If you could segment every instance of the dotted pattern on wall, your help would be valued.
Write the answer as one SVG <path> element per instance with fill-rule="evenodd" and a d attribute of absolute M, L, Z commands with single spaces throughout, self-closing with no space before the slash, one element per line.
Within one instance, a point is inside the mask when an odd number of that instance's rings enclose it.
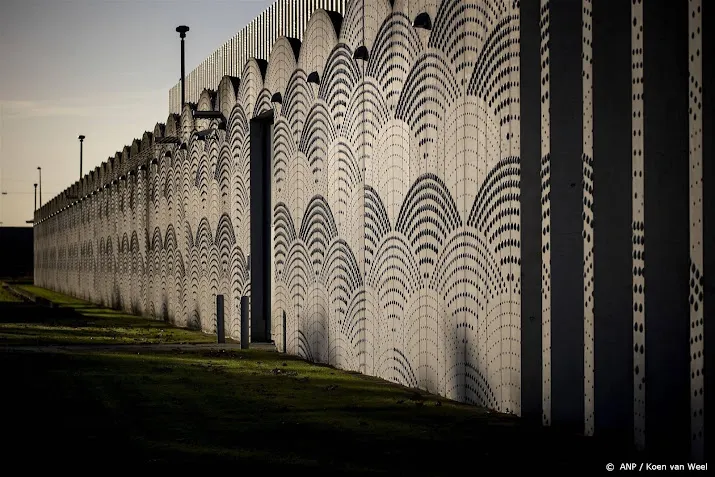
<path fill-rule="evenodd" d="M 550 425 L 551 421 L 551 285 L 550 216 L 550 140 L 549 57 L 549 0 L 541 0 L 540 15 L 541 47 L 541 190 L 542 230 L 542 269 L 541 274 L 542 296 L 542 375 L 543 383 L 542 392 L 543 424 Z"/>
<path fill-rule="evenodd" d="M 689 0 L 689 93 L 690 97 L 689 116 L 690 145 L 689 149 L 690 181 L 690 210 L 689 214 L 690 228 L 690 349 L 691 433 L 692 441 L 691 448 L 693 458 L 698 461 L 705 460 L 704 437 L 704 409 L 705 405 L 704 388 L 704 319 L 703 234 L 703 131 L 702 84 L 703 80 L 702 63 L 702 20 L 701 13 L 703 0 Z"/>
<path fill-rule="evenodd" d="M 409 18 L 422 12 L 395 12 L 375 20 L 375 39 L 366 64 L 358 64 L 348 43 L 338 43 L 328 55 L 316 97 L 299 106 L 307 110 L 300 135 L 291 133 L 292 100 L 288 92 L 275 126 L 276 161 L 275 178 L 295 189 L 277 191 L 275 215 L 277 307 L 285 307 L 288 321 L 288 349 L 305 357 L 352 369 L 364 369 L 397 382 L 444 393 L 456 398 L 514 412 L 519 412 L 519 284 L 514 268 L 518 266 L 518 140 L 511 131 L 518 130 L 518 108 L 513 101 L 518 87 L 517 8 L 443 1 L 434 18 L 433 31 L 440 31 L 441 48 L 427 37 L 427 50 Z M 463 27 L 484 43 L 470 58 L 469 70 L 463 57 L 446 57 L 443 49 L 454 50 L 463 40 L 453 27 L 455 14 L 464 18 Z M 354 44 L 354 26 L 345 20 L 346 39 Z M 355 18 L 349 3 L 345 19 Z M 371 17 L 365 16 L 367 34 Z M 459 174 L 467 168 L 475 174 Z M 305 32 L 308 39 L 319 33 Z"/>
<path fill-rule="evenodd" d="M 272 335 L 278 348 L 311 360 L 366 373 L 470 403 L 519 414 L 521 409 L 521 279 L 519 2 L 515 0 L 354 0 L 347 3 L 342 21 L 333 13 L 306 7 L 285 17 L 287 24 L 307 25 L 295 38 L 278 38 L 271 47 L 268 61 L 252 58 L 242 63 L 239 77 L 222 76 L 215 89 L 196 90 L 195 100 L 107 160 L 35 214 L 36 284 L 96 302 L 215 333 L 215 294 L 225 294 L 227 334 L 240 337 L 240 297 L 252 295 L 247 253 L 251 250 L 250 120 L 273 112 L 272 197 Z M 702 189 L 702 0 L 690 0 L 690 220 L 691 428 L 694 459 L 703 460 L 704 420 Z M 636 444 L 645 447 L 645 285 L 643 39 L 643 0 L 631 0 L 632 116 L 633 413 Z M 593 159 L 592 0 L 582 0 L 582 98 L 583 130 L 582 157 L 584 373 L 585 433 L 594 433 L 594 316 L 599 310 L 593 301 L 594 271 Z M 540 129 L 542 336 L 542 422 L 551 425 L 551 170 L 550 55 L 550 0 L 540 0 Z M 196 118 L 196 111 L 222 111 L 226 121 Z"/>
<path fill-rule="evenodd" d="M 88 190 L 75 205 L 42 221 L 36 228 L 41 255 L 37 284 L 97 302 L 172 321 L 180 325 L 215 332 L 215 294 L 228 296 L 226 314 L 227 332 L 235 337 L 240 333 L 238 304 L 242 295 L 251 293 L 244 251 L 250 247 L 248 226 L 249 142 L 246 106 L 252 114 L 262 81 L 260 71 L 256 79 L 256 65 L 248 63 L 244 71 L 245 80 L 237 95 L 233 81 L 226 77 L 218 87 L 223 107 L 231 111 L 225 130 L 216 129 L 212 135 L 201 138 L 183 124 L 180 130 L 167 126 L 166 131 L 187 138 L 179 147 L 166 139 L 182 140 L 173 136 L 163 137 L 162 128 L 155 128 L 154 134 L 146 133 L 143 139 L 105 163 L 103 173 L 118 177 L 96 190 Z M 195 108 L 206 110 L 218 107 L 215 93 L 204 91 L 197 106 L 187 105 L 183 117 L 191 118 Z M 197 127 L 216 126 L 199 119 Z M 64 258 L 68 253 L 75 265 Z M 237 101 L 229 106 L 226 101 Z"/>
<path fill-rule="evenodd" d="M 507 412 L 519 413 L 522 407 L 521 400 L 521 348 L 521 196 L 521 113 L 520 100 L 521 74 L 520 69 L 521 57 L 520 13 L 518 0 L 513 0 L 509 6 L 509 28 L 510 46 L 508 54 L 509 61 L 507 66 L 506 87 L 511 93 L 504 101 L 508 104 L 506 117 L 502 116 L 505 125 L 502 129 L 502 137 L 508 141 L 510 158 L 519 164 L 518 173 L 511 177 L 511 192 L 507 208 L 503 211 L 508 218 L 507 223 L 509 234 L 507 241 L 502 241 L 499 246 L 502 260 L 509 265 L 507 280 L 509 284 L 509 313 L 508 340 L 501 341 L 508 344 L 508 366 L 504 366 L 509 374 L 503 373 L 502 382 L 508 384 L 506 400 L 508 403 Z M 469 159 L 465 153 L 465 162 Z"/>
<path fill-rule="evenodd" d="M 644 269 L 645 265 L 644 182 L 644 161 L 643 157 L 644 145 L 643 58 L 643 9 L 642 0 L 633 0 L 631 12 L 632 18 L 631 40 L 632 76 L 632 143 L 633 199 L 632 209 L 633 249 L 633 322 L 634 332 L 633 336 L 634 348 L 634 437 L 636 445 L 642 450 L 645 446 L 645 398 L 646 394 L 645 369 L 645 280 Z"/>
<path fill-rule="evenodd" d="M 594 365 L 594 218 L 593 208 L 594 193 L 593 170 L 594 166 L 593 149 L 593 57 L 592 45 L 593 35 L 592 0 L 583 0 L 582 25 L 583 134 L 583 150 L 582 154 L 583 174 L 582 180 L 583 202 L 583 227 L 584 273 L 583 277 L 584 293 L 584 434 L 589 435 L 594 434 L 594 378 L 595 374 Z"/>

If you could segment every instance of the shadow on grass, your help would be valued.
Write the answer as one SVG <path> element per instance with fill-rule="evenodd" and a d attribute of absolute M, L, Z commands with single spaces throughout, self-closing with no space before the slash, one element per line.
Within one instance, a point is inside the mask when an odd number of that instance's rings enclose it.
<path fill-rule="evenodd" d="M 222 357 L 201 352 L 132 354 L 72 355 L 6 353 L 0 356 L 0 371 L 9 392 L 2 393 L 3 408 L 22 418 L 3 429 L 14 436 L 6 455 L 17 457 L 36 448 L 59 464 L 72 461 L 80 453 L 82 462 L 119 460 L 121 465 L 152 462 L 217 464 L 240 461 L 244 466 L 271 472 L 286 470 L 355 475 L 390 473 L 425 475 L 449 475 L 467 467 L 483 469 L 500 465 L 506 470 L 566 467 L 602 469 L 616 454 L 608 444 L 527 426 L 514 418 L 430 396 L 417 399 L 414 391 L 366 377 L 348 375 L 277 354 L 238 351 Z"/>
<path fill-rule="evenodd" d="M 2 408 L 6 413 L 2 431 L 9 437 L 3 447 L 8 466 L 13 459 L 31 461 L 40 451 L 44 462 L 57 466 L 96 463 L 101 465 L 170 464 L 198 463 L 207 464 L 241 463 L 240 469 L 276 473 L 288 470 L 323 475 L 360 475 L 389 473 L 403 475 L 450 475 L 470 470 L 525 471 L 560 468 L 578 469 L 587 474 L 604 471 L 606 462 L 632 461 L 630 450 L 619 442 L 584 438 L 534 426 L 511 416 L 490 412 L 480 407 L 461 404 L 364 375 L 340 371 L 327 366 L 311 364 L 294 357 L 259 350 L 211 349 L 186 351 L 169 346 L 161 350 L 121 351 L 87 354 L 19 353 L 0 349 L 0 372 L 3 377 Z M 0 340 L 16 340 L 21 344 L 101 344 L 117 336 L 129 343 L 156 336 L 163 329 L 169 342 L 214 342 L 214 337 L 100 307 L 45 291 L 47 295 L 71 304 L 54 309 L 25 304 L 4 303 L 0 309 Z"/>
<path fill-rule="evenodd" d="M 0 324 L 0 345 L 25 346 L 31 346 L 77 344 L 144 344 L 187 343 L 183 341 L 177 341 L 171 332 L 163 333 L 155 331 L 151 333 L 144 330 L 128 329 L 117 329 L 105 328 L 95 329 L 86 327 L 76 328 L 69 327 L 65 324 L 55 323 L 49 326 L 42 327 L 23 324 L 19 325 L 13 324 Z"/>
<path fill-rule="evenodd" d="M 66 303 L 52 308 L 26 302 L 0 302 L 0 344 L 30 345 L 98 343 L 126 342 L 179 343 L 214 343 L 217 339 L 211 335 L 174 326 L 166 322 L 127 314 L 120 311 L 103 308 L 96 305 L 72 299 L 66 299 L 56 293 L 44 290 L 45 294 L 57 299 L 53 303 Z M 24 287 L 35 291 L 38 287 Z"/>

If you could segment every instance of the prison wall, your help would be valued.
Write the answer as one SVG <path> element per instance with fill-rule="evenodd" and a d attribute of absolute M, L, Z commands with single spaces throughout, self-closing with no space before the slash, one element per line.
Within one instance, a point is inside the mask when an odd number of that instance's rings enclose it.
<path fill-rule="evenodd" d="M 216 293 L 226 295 L 226 330 L 232 337 L 240 336 L 240 296 L 250 296 L 251 119 L 272 115 L 272 335 L 278 348 L 307 359 L 373 375 L 466 402 L 597 435 L 624 434 L 641 448 L 704 459 L 705 433 L 705 342 L 712 340 L 708 303 L 712 302 L 712 234 L 711 69 L 705 19 L 712 6 L 703 1 L 613 0 L 351 0 L 338 10 L 312 9 L 300 38 L 279 35 L 262 57 L 252 58 L 202 91 L 198 97 L 41 208 L 35 216 L 35 278 L 37 285 L 214 333 Z M 198 111 L 219 111 L 224 119 L 197 119 Z"/>

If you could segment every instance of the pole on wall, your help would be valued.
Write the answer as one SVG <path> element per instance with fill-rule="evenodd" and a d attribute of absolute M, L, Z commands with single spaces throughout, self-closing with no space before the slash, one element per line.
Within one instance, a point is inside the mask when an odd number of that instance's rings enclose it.
<path fill-rule="evenodd" d="M 240 341 L 241 349 L 249 349 L 250 322 L 249 321 L 249 296 L 242 296 L 240 304 L 241 328 L 241 336 Z"/>
<path fill-rule="evenodd" d="M 216 313 L 217 321 L 216 325 L 217 333 L 217 343 L 225 343 L 224 317 L 224 296 L 220 294 L 216 296 Z"/>

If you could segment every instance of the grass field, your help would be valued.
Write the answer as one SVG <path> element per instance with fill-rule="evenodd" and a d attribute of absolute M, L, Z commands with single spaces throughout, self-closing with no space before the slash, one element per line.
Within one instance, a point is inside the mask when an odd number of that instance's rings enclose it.
<path fill-rule="evenodd" d="M 82 314 L 70 324 L 37 317 L 45 309 L 33 304 L 2 302 L 2 325 L 29 326 L 21 337 L 0 327 L 0 372 L 2 383 L 0 394 L 3 464 L 9 469 L 18 464 L 71 470 L 131 468 L 152 463 L 166 466 L 200 464 L 202 469 L 218 466 L 238 472 L 287 473 L 291 475 L 386 475 L 429 476 L 507 472 L 563 469 L 588 474 L 602 472 L 607 462 L 629 459 L 628 451 L 613 441 L 595 440 L 531 425 L 513 416 L 488 411 L 356 373 L 343 371 L 274 352 L 226 347 L 181 347 L 155 335 L 167 325 L 137 318 L 49 292 L 31 290 Z M 26 345 L 41 336 L 43 344 L 94 343 L 87 336 L 113 342 L 132 343 L 135 336 L 167 343 L 148 346 L 83 347 L 63 352 L 58 348 L 43 346 L 13 348 L 8 341 Z M 172 330 L 174 340 L 185 332 L 210 341 L 212 337 L 184 330 Z M 12 320 L 6 319 L 6 311 L 13 310 Z"/>
<path fill-rule="evenodd" d="M 24 313 L 15 313 L 8 307 L 0 316 L 0 345 L 94 344 L 150 344 L 173 343 L 212 343 L 216 341 L 216 337 L 203 333 L 176 327 L 163 321 L 149 319 L 106 308 L 78 299 L 31 285 L 21 285 L 16 287 L 59 305 L 56 309 L 35 306 L 31 318 Z M 0 305 L 11 302 L 0 295 Z"/>
<path fill-rule="evenodd" d="M 16 303 L 21 301 L 21 299 L 20 299 L 6 289 L 0 285 L 0 303 Z"/>
<path fill-rule="evenodd" d="M 483 469 L 500 464 L 510 469 L 542 469 L 603 464 L 604 451 L 585 439 L 528 427 L 514 417 L 489 412 L 476 406 L 463 405 L 361 375 L 311 364 L 273 352 L 229 350 L 179 352 L 168 349 L 164 352 L 81 354 L 22 353 L 0 354 L 0 369 L 6 385 L 4 409 L 11 409 L 16 423 L 5 423 L 3 431 L 12 433 L 19 448 L 6 455 L 21 455 L 24 447 L 40 448 L 58 464 L 120 458 L 121 464 L 150 462 L 215 464 L 233 462 L 268 471 L 319 470 L 339 475 L 389 472 L 404 475 L 449 475 L 465 467 Z"/>

